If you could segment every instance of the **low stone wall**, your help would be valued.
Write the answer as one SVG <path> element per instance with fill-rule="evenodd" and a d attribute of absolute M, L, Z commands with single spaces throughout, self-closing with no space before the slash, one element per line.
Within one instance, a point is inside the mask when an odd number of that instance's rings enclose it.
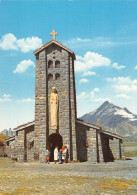
<path fill-rule="evenodd" d="M 9 157 L 20 162 L 30 161 L 34 161 L 34 125 L 31 126 L 26 128 L 24 128 L 18 131 L 16 131 L 15 139 L 7 141 L 6 149 L 5 151 L 8 157 Z"/>
<path fill-rule="evenodd" d="M 6 156 L 5 149 L 5 144 L 4 143 L 0 141 L 0 157 L 5 157 Z"/>

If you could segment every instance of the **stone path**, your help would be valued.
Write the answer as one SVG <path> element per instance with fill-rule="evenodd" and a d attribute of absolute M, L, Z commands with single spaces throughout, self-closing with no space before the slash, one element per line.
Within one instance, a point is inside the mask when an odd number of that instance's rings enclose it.
<path fill-rule="evenodd" d="M 88 194 L 100 194 L 105 195 L 118 194 L 133 195 L 137 194 L 137 158 L 133 158 L 133 160 L 120 161 L 110 162 L 108 163 L 92 164 L 88 162 L 82 163 L 54 164 L 55 163 L 45 164 L 43 163 L 41 164 L 37 162 L 35 163 L 18 163 L 11 160 L 7 158 L 0 158 L 0 195 L 33 194 L 42 194 L 40 195 L 49 194 L 53 195 L 64 194 L 68 195 L 71 194 L 81 194 L 79 195 Z"/>

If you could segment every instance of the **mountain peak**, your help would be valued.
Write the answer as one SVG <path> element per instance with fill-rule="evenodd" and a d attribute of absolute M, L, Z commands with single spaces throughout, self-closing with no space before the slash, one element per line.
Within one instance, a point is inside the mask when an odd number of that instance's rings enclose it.
<path fill-rule="evenodd" d="M 88 122 L 94 123 L 95 124 L 97 119 L 100 119 L 103 127 L 107 126 L 113 128 L 117 126 L 117 125 L 122 123 L 127 122 L 130 124 L 137 126 L 137 115 L 136 115 L 131 112 L 126 108 L 122 108 L 113 104 L 108 101 L 105 101 L 101 106 L 94 111 L 86 114 L 80 118 Z"/>

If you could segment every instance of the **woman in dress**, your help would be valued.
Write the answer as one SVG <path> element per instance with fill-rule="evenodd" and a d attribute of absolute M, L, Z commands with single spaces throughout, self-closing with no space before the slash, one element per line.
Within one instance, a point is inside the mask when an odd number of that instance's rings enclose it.
<path fill-rule="evenodd" d="M 58 146 L 56 146 L 54 150 L 54 157 L 55 165 L 57 163 L 58 159 Z"/>

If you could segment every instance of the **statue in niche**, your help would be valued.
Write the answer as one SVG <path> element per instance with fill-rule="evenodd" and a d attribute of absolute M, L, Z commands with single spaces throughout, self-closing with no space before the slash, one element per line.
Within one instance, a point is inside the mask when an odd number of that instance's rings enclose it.
<path fill-rule="evenodd" d="M 50 98 L 50 106 L 51 120 L 51 125 L 52 129 L 56 130 L 58 126 L 58 96 L 57 91 L 55 87 L 53 87 L 52 90 Z"/>

